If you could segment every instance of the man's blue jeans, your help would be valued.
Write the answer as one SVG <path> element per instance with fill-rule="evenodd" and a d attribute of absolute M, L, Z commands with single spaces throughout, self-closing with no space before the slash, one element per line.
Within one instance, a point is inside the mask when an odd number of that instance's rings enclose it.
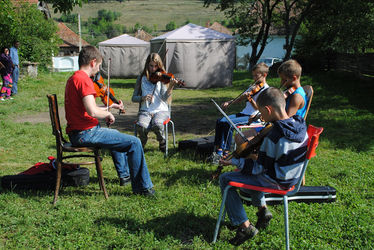
<path fill-rule="evenodd" d="M 13 80 L 12 87 L 12 91 L 11 89 L 12 94 L 17 94 L 18 92 L 18 87 L 17 87 L 19 75 L 19 67 L 17 66 L 15 66 L 12 73 L 12 82 Z"/>
<path fill-rule="evenodd" d="M 262 175 L 244 175 L 240 172 L 227 172 L 220 175 L 220 182 L 221 193 L 223 194 L 225 188 L 228 184 L 231 181 L 243 183 L 250 185 L 259 186 L 277 189 L 280 189 L 279 185 L 271 182 L 266 178 Z M 227 213 L 232 225 L 239 225 L 245 222 L 248 218 L 245 211 L 240 197 L 235 187 L 229 189 L 226 200 L 225 205 Z M 265 197 L 263 192 L 251 190 L 244 190 L 251 195 L 252 205 L 256 207 L 262 207 L 266 205 Z"/>
<path fill-rule="evenodd" d="M 215 146 L 224 150 L 230 150 L 232 139 L 233 128 L 229 122 L 225 117 L 216 120 L 215 139 L 214 144 Z M 230 115 L 228 116 L 236 126 L 237 125 L 247 124 L 248 120 L 250 116 L 240 113 L 236 114 Z"/>
<path fill-rule="evenodd" d="M 71 143 L 75 146 L 84 146 L 104 148 L 110 150 L 119 177 L 124 177 L 130 170 L 132 189 L 134 193 L 140 192 L 152 188 L 153 186 L 146 163 L 142 146 L 140 140 L 136 137 L 122 133 L 117 130 L 108 128 L 101 128 L 99 125 L 90 129 L 71 133 L 69 135 Z"/>

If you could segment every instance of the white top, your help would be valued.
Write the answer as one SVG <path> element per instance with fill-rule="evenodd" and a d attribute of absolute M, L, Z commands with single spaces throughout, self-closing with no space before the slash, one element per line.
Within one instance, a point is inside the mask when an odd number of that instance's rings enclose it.
<path fill-rule="evenodd" d="M 153 98 L 152 102 L 146 101 L 144 106 L 143 104 L 141 110 L 148 112 L 152 114 L 156 113 L 160 111 L 168 111 L 169 109 L 168 110 L 167 97 L 165 100 L 165 94 L 166 88 L 165 84 L 161 83 L 160 81 L 155 84 L 151 83 L 146 77 L 147 76 L 143 76 L 142 79 L 141 86 L 142 96 L 145 96 L 149 94 L 152 95 L 153 92 Z"/>
<path fill-rule="evenodd" d="M 255 115 L 257 112 L 257 111 L 248 100 L 245 107 L 240 113 L 251 116 L 251 115 Z M 262 91 L 266 90 L 265 89 L 269 88 L 269 85 L 266 83 L 265 83 L 262 89 L 257 93 L 256 93 L 252 99 L 256 102 L 258 97 Z M 250 87 L 246 90 L 249 91 Z"/>

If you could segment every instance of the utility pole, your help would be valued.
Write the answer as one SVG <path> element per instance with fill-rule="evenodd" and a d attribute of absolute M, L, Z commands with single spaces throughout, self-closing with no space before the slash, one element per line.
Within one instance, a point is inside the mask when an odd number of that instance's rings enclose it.
<path fill-rule="evenodd" d="M 79 32 L 79 52 L 80 52 L 82 48 L 81 35 L 81 25 L 80 18 L 80 14 L 78 14 L 78 24 L 79 28 L 78 26 Z"/>

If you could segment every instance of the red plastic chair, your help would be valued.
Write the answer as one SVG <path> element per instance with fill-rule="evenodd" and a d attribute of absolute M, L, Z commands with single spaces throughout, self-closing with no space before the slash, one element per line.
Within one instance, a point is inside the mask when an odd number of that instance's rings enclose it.
<path fill-rule="evenodd" d="M 312 157 L 316 156 L 315 150 L 318 145 L 319 136 L 322 132 L 324 128 L 313 127 L 315 126 L 309 124 L 307 132 L 309 137 L 308 145 L 308 149 L 306 154 L 306 158 L 304 162 L 301 175 L 298 183 L 294 186 L 287 190 L 282 190 L 266 188 L 257 186 L 249 185 L 237 182 L 229 182 L 228 186 L 225 189 L 223 194 L 221 206 L 219 216 L 217 220 L 215 231 L 213 237 L 213 243 L 216 242 L 221 221 L 224 220 L 225 210 L 225 203 L 227 196 L 228 190 L 234 187 L 252 190 L 261 191 L 265 193 L 269 193 L 278 194 L 283 196 L 284 209 L 285 231 L 286 249 L 289 250 L 289 231 L 288 208 L 288 197 L 295 195 L 298 192 L 309 161 Z"/>

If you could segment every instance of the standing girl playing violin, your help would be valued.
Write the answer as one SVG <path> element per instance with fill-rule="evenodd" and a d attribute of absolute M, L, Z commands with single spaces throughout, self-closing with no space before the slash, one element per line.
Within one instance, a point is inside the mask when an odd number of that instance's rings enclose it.
<path fill-rule="evenodd" d="M 244 100 L 246 101 L 246 105 L 244 109 L 239 113 L 230 115 L 229 117 L 235 125 L 245 124 L 248 122 L 249 118 L 254 117 L 257 112 L 257 108 L 256 101 L 259 93 L 269 87 L 266 82 L 266 78 L 269 71 L 269 67 L 264 63 L 259 63 L 252 68 L 252 75 L 255 82 L 254 86 L 251 85 L 242 95 L 237 98 L 233 100 L 227 101 L 222 104 L 222 108 L 227 108 L 229 105 L 240 102 Z M 219 159 L 229 151 L 231 146 L 232 137 L 232 133 L 233 129 L 230 124 L 225 117 L 216 120 L 215 139 L 214 143 L 215 147 L 215 151 L 210 158 L 211 158 L 212 163 L 217 164 Z"/>
<path fill-rule="evenodd" d="M 177 82 L 174 78 L 170 79 L 169 83 L 163 83 L 159 76 L 161 71 L 165 71 L 161 58 L 157 53 L 152 53 L 147 57 L 143 72 L 138 78 L 134 90 L 132 98 L 132 102 L 138 102 L 140 105 L 137 124 L 137 132 L 144 148 L 148 139 L 148 133 L 151 129 L 155 132 L 159 144 L 159 148 L 163 153 L 166 148 L 166 143 L 164 135 L 164 127 L 163 122 L 170 117 L 169 105 L 173 87 L 174 87 Z"/>

